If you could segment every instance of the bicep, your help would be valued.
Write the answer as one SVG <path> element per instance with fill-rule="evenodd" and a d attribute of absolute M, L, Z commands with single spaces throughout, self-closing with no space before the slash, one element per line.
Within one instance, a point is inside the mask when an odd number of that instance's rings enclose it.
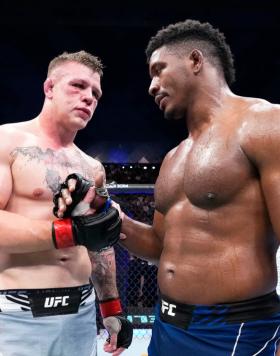
<path fill-rule="evenodd" d="M 268 215 L 273 228 L 280 241 L 280 161 L 279 157 L 280 147 L 280 107 L 276 105 L 264 104 L 264 110 L 254 111 L 252 116 L 246 121 L 242 127 L 241 134 L 241 147 L 246 156 L 257 171 L 260 184 L 260 188 L 264 199 L 264 203 L 260 205 L 261 213 L 264 219 Z"/>
<path fill-rule="evenodd" d="M 8 202 L 12 192 L 12 182 L 13 182 L 10 164 L 8 157 L 5 157 L 5 154 L 2 152 L 0 152 L 0 188 L 1 186 L 0 193 L 0 209 L 5 209 L 6 206 Z"/>
<path fill-rule="evenodd" d="M 154 214 L 153 225 L 153 230 L 157 238 L 162 242 L 165 234 L 165 229 L 164 218 L 163 214 L 162 214 L 156 210 L 155 210 Z"/>
<path fill-rule="evenodd" d="M 268 168 L 268 167 L 261 172 L 261 185 L 264 196 L 265 201 L 273 228 L 280 241 L 280 162 L 278 167 L 272 167 Z"/>

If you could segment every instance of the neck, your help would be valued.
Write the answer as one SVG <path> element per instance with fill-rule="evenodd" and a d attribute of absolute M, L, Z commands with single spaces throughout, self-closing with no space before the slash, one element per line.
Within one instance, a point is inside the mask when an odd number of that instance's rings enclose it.
<path fill-rule="evenodd" d="M 44 136 L 48 141 L 51 145 L 57 148 L 61 147 L 65 147 L 73 145 L 73 142 L 75 138 L 77 131 L 70 131 L 61 125 L 55 120 L 53 115 L 50 115 L 43 110 L 40 114 L 35 120 L 37 124 L 40 134 Z"/>
<path fill-rule="evenodd" d="M 217 115 L 219 115 L 222 111 L 226 109 L 227 103 L 234 95 L 229 88 L 225 83 L 219 83 L 219 85 L 212 85 L 208 83 L 208 84 L 201 86 L 199 90 L 193 98 L 193 102 L 187 112 L 186 121 L 189 133 L 193 135 L 199 133 L 213 121 Z"/>

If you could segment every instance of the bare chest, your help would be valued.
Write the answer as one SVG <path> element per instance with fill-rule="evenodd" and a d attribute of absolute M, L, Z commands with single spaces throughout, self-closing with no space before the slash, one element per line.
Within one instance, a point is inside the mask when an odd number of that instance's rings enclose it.
<path fill-rule="evenodd" d="M 247 184 L 252 173 L 250 165 L 239 146 L 236 142 L 222 141 L 211 141 L 206 144 L 203 140 L 191 145 L 186 144 L 183 148 L 177 150 L 171 158 L 163 168 L 156 184 L 155 194 L 156 206 L 160 212 L 165 213 L 178 202 L 183 200 L 187 200 L 193 205 L 201 208 L 208 209 L 214 208 L 230 202 L 235 196 L 241 192 L 243 187 Z"/>
<path fill-rule="evenodd" d="M 13 195 L 38 200 L 48 200 L 52 199 L 54 193 L 59 189 L 59 185 L 64 181 L 67 175 L 74 172 L 79 173 L 86 177 L 91 178 L 92 173 L 91 173 L 89 165 L 79 152 L 56 151 L 48 148 L 42 148 L 38 146 L 28 146 L 26 147 L 17 147 L 11 154 L 13 157 L 12 171 L 13 181 Z"/>

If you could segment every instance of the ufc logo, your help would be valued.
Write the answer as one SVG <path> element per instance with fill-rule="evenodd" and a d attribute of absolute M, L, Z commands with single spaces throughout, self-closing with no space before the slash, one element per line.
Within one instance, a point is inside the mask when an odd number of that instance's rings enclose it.
<path fill-rule="evenodd" d="M 177 314 L 172 310 L 176 309 L 176 305 L 172 304 L 162 300 L 161 310 L 162 314 L 165 314 L 166 310 L 169 316 L 174 316 Z"/>
<path fill-rule="evenodd" d="M 62 306 L 66 306 L 70 304 L 67 301 L 68 298 L 69 300 L 69 296 L 58 296 L 56 297 L 47 297 L 45 300 L 44 307 L 47 308 L 56 307 L 60 305 Z"/>

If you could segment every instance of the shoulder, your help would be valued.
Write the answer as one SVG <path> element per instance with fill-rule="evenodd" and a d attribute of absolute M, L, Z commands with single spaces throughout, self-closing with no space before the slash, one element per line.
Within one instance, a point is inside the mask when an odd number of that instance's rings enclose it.
<path fill-rule="evenodd" d="M 20 126 L 19 123 L 8 123 L 10 124 L 6 124 L 0 125 L 0 131 L 3 135 L 5 133 L 7 135 L 13 135 L 17 134 L 20 130 Z"/>
<path fill-rule="evenodd" d="M 90 167 L 92 169 L 93 173 L 101 171 L 101 172 L 105 172 L 104 166 L 103 165 L 98 159 L 94 158 L 80 149 L 76 146 L 76 148 L 79 152 L 80 156 L 85 160 Z"/>
<path fill-rule="evenodd" d="M 11 123 L 0 125 L 0 133 L 3 138 L 11 139 L 11 137 L 15 138 L 15 137 L 19 138 L 21 137 L 25 138 L 24 137 L 31 134 L 32 130 L 31 128 L 34 124 L 32 123 L 33 119 L 29 121 L 23 122 Z"/>
<path fill-rule="evenodd" d="M 280 147 L 280 105 L 271 103 L 267 101 L 259 99 L 250 101 L 249 104 L 248 109 L 242 120 L 239 130 L 239 134 L 241 147 L 247 156 L 256 160 L 259 158 L 264 159 L 273 152 L 279 151 Z"/>
<path fill-rule="evenodd" d="M 2 151 L 4 148 L 8 149 L 14 147 L 18 145 L 22 142 L 26 140 L 26 137 L 30 134 L 26 131 L 25 124 L 23 123 L 8 123 L 10 124 L 6 124 L 0 125 L 0 138 L 1 136 L 0 145 Z"/>
<path fill-rule="evenodd" d="M 168 162 L 168 161 L 173 159 L 175 155 L 179 154 L 186 149 L 187 145 L 188 139 L 184 139 L 180 144 L 173 148 L 168 152 L 164 158 L 163 163 Z"/>
<path fill-rule="evenodd" d="M 249 98 L 244 102 L 246 106 L 244 112 L 242 116 L 241 125 L 241 130 L 247 134 L 251 133 L 252 134 L 268 130 L 276 126 L 280 128 L 280 104 L 273 104 L 265 100 L 259 99 L 253 99 Z"/>

